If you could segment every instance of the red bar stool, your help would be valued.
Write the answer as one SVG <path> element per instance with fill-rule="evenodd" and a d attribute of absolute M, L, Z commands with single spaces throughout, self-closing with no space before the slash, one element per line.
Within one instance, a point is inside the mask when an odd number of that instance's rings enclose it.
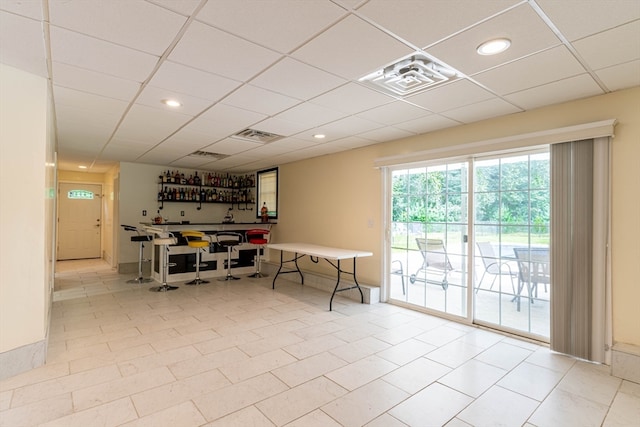
<path fill-rule="evenodd" d="M 209 248 L 211 241 L 209 237 L 203 232 L 192 230 L 186 230 L 181 232 L 182 237 L 186 239 L 188 246 L 195 249 L 196 263 L 195 262 L 196 272 L 196 276 L 194 280 L 184 283 L 188 285 L 196 285 L 209 283 L 209 281 L 201 279 L 199 275 L 200 269 L 201 266 L 206 267 L 207 263 L 200 263 L 201 251 L 205 248 Z M 209 240 L 204 240 L 205 237 Z"/>
<path fill-rule="evenodd" d="M 269 239 L 270 231 L 266 229 L 252 229 L 245 232 L 246 237 L 246 241 L 251 244 L 258 245 L 255 262 L 256 268 L 256 272 L 247 277 L 260 278 L 269 276 L 260 272 L 260 268 L 261 260 L 261 251 L 263 251 L 266 244 L 269 243 Z"/>

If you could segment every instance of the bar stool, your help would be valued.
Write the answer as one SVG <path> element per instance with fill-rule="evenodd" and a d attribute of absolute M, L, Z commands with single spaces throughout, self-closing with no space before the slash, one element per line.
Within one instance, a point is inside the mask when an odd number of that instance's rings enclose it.
<path fill-rule="evenodd" d="M 256 261 L 255 259 L 256 271 L 247 277 L 257 278 L 268 277 L 268 275 L 261 273 L 260 269 L 261 259 L 261 252 L 269 241 L 269 235 L 270 231 L 266 229 L 252 229 L 245 232 L 247 242 L 258 246 L 256 254 Z"/>
<path fill-rule="evenodd" d="M 192 230 L 186 230 L 181 232 L 181 235 L 186 239 L 187 243 L 190 248 L 195 248 L 196 264 L 195 262 L 196 272 L 196 276 L 194 280 L 184 283 L 188 285 L 195 285 L 209 283 L 209 281 L 201 279 L 199 275 L 201 266 L 206 267 L 207 263 L 200 263 L 200 252 L 205 248 L 209 248 L 211 241 L 209 237 L 203 232 Z M 210 240 L 203 240 L 204 237 Z"/>
<path fill-rule="evenodd" d="M 127 231 L 135 232 L 137 234 L 131 237 L 131 241 L 140 243 L 139 244 L 138 275 L 135 279 L 128 280 L 127 283 L 147 283 L 153 280 L 150 278 L 144 278 L 142 272 L 142 263 L 151 261 L 148 259 L 144 259 L 143 255 L 144 251 L 144 242 L 149 242 L 153 240 L 153 237 L 145 232 L 133 226 L 126 225 L 122 224 L 121 226 Z"/>
<path fill-rule="evenodd" d="M 149 289 L 150 291 L 163 292 L 178 289 L 177 286 L 168 285 L 167 281 L 169 269 L 177 264 L 175 263 L 169 263 L 169 246 L 177 244 L 177 239 L 172 233 L 168 233 L 170 237 L 154 237 L 153 241 L 154 245 L 159 246 L 160 269 L 162 284 L 158 287 L 153 287 Z"/>
<path fill-rule="evenodd" d="M 233 247 L 237 246 L 242 243 L 242 235 L 236 232 L 221 231 L 221 232 L 216 233 L 216 239 L 219 246 L 227 249 L 227 273 L 225 277 L 217 280 L 222 281 L 238 280 L 241 278 L 232 276 L 231 271 L 231 254 Z"/>

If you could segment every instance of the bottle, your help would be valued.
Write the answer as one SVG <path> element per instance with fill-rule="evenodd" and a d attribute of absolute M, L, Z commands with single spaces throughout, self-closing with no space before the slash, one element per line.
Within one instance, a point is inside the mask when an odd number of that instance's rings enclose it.
<path fill-rule="evenodd" d="M 194 184 L 195 185 L 200 185 L 201 183 L 201 179 L 198 175 L 198 173 L 199 172 L 195 171 Z"/>
<path fill-rule="evenodd" d="M 263 202 L 263 205 L 260 211 L 261 215 L 261 219 L 262 223 L 267 223 L 269 222 L 268 209 L 266 205 L 266 202 Z"/>

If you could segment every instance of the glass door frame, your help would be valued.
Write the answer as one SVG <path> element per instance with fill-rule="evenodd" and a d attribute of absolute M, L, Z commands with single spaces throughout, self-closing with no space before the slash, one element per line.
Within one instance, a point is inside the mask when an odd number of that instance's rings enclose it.
<path fill-rule="evenodd" d="M 544 342 L 549 342 L 549 337 L 542 336 L 523 330 L 515 329 L 510 327 L 481 320 L 475 318 L 476 307 L 475 288 L 476 270 L 480 273 L 475 264 L 479 254 L 475 249 L 475 224 L 476 220 L 474 211 L 476 207 L 475 186 L 475 162 L 493 157 L 497 158 L 526 155 L 532 155 L 549 149 L 539 146 L 535 147 L 525 147 L 507 152 L 495 153 L 490 152 L 459 157 L 437 159 L 407 164 L 402 164 L 382 167 L 383 212 L 382 216 L 384 225 L 383 248 L 382 252 L 384 261 L 382 271 L 383 276 L 381 294 L 384 302 L 388 302 L 401 306 L 467 324 L 473 324 L 524 337 Z M 393 175 L 394 171 L 457 163 L 467 163 L 468 171 L 467 233 L 466 252 L 466 295 L 467 301 L 466 316 L 461 316 L 412 304 L 398 299 L 391 299 L 391 282 L 394 272 L 391 265 L 392 259 L 393 190 Z M 409 273 L 405 271 L 404 275 L 408 279 Z"/>

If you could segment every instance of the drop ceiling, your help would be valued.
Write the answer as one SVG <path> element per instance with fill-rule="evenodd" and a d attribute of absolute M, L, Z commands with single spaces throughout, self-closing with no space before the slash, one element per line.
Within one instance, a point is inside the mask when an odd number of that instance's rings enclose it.
<path fill-rule="evenodd" d="M 120 161 L 168 165 L 181 168 L 244 172 L 365 146 L 640 85 L 640 2 L 636 0 L 491 0 L 366 0 L 0 0 L 0 62 L 50 79 L 53 91 L 59 169 L 76 170 L 81 163 L 94 172 L 103 172 Z M 456 71 L 456 78 L 403 97 L 366 84 L 360 78 L 416 53 Z M 475 49 L 483 42 L 500 36 L 511 40 L 511 49 L 494 56 L 479 56 Z M 247 129 L 278 135 L 272 142 L 253 141 L 232 136 Z M 174 98 L 183 105 L 173 110 L 161 101 Z M 219 156 L 190 156 L 198 150 Z"/>

